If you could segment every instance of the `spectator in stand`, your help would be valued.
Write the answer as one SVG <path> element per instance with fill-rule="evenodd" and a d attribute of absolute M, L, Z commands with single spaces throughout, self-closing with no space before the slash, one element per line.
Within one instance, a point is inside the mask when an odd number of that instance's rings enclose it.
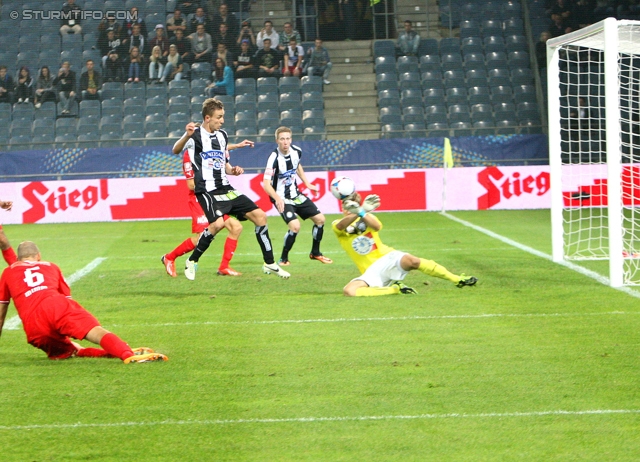
<path fill-rule="evenodd" d="M 107 58 L 110 52 L 113 51 L 120 52 L 122 48 L 122 41 L 118 36 L 117 38 L 114 30 L 108 30 L 105 37 L 101 39 L 99 39 L 98 44 L 102 57 L 102 63 L 103 69 L 106 64 Z"/>
<path fill-rule="evenodd" d="M 179 29 L 184 33 L 186 32 L 187 28 L 187 20 L 182 14 L 180 9 L 176 8 L 172 17 L 167 20 L 167 31 L 168 31 L 167 35 L 169 39 L 173 38 L 175 35 L 175 31 Z"/>
<path fill-rule="evenodd" d="M 160 46 L 157 45 L 153 47 L 152 52 L 149 58 L 148 74 L 149 82 L 154 83 L 158 82 L 162 77 L 164 73 L 164 58 L 161 51 Z"/>
<path fill-rule="evenodd" d="M 161 83 L 166 81 L 177 80 L 182 80 L 183 64 L 182 57 L 178 53 L 177 47 L 174 43 L 170 45 L 170 50 L 164 70 L 163 74 L 160 80 Z"/>
<path fill-rule="evenodd" d="M 60 29 L 60 34 L 79 34 L 82 32 L 82 28 L 80 22 L 82 11 L 80 7 L 75 4 L 75 0 L 67 0 L 67 2 L 62 8 L 62 12 L 64 17 L 69 19 L 62 19 L 63 24 Z"/>
<path fill-rule="evenodd" d="M 571 27 L 573 30 L 573 18 L 572 7 L 567 1 L 563 0 L 555 0 L 555 2 L 550 9 L 550 15 L 552 22 L 556 22 L 557 20 L 561 20 L 565 27 Z"/>
<path fill-rule="evenodd" d="M 169 41 L 165 33 L 164 26 L 161 24 L 157 24 L 155 27 L 156 36 L 150 40 L 149 45 L 150 50 L 152 51 L 154 47 L 158 46 L 160 49 L 162 57 L 166 57 L 169 52 Z"/>
<path fill-rule="evenodd" d="M 177 0 L 176 4 L 176 8 L 180 9 L 182 13 L 185 17 L 197 11 L 200 6 L 199 0 Z"/>
<path fill-rule="evenodd" d="M 81 75 L 80 84 L 81 96 L 82 100 L 100 100 L 100 91 L 102 87 L 102 77 L 99 72 L 94 70 L 94 61 L 90 59 L 86 61 L 86 71 Z"/>
<path fill-rule="evenodd" d="M 178 28 L 175 32 L 175 36 L 170 40 L 170 44 L 175 45 L 178 53 L 182 59 L 182 61 L 192 65 L 194 58 L 194 56 L 191 50 L 191 40 L 185 37 L 183 31 Z"/>
<path fill-rule="evenodd" d="M 254 64 L 254 54 L 249 50 L 250 43 L 248 39 L 244 39 L 240 45 L 240 53 L 234 62 L 235 70 L 235 74 L 236 78 L 256 78 L 256 72 Z"/>
<path fill-rule="evenodd" d="M 215 66 L 212 72 L 213 81 L 207 88 L 207 95 L 212 98 L 215 95 L 223 95 L 234 96 L 235 90 L 234 76 L 232 70 L 221 57 L 215 60 Z"/>
<path fill-rule="evenodd" d="M 30 74 L 28 67 L 22 66 L 18 74 L 16 88 L 16 96 L 18 99 L 18 103 L 29 103 L 33 98 L 33 87 L 34 81 Z"/>
<path fill-rule="evenodd" d="M 228 30 L 227 24 L 223 23 L 219 25 L 219 31 L 216 36 L 212 38 L 214 44 L 217 46 L 217 44 L 223 43 L 228 50 L 235 52 L 236 44 L 236 40 L 235 35 L 232 35 Z"/>
<path fill-rule="evenodd" d="M 296 38 L 296 43 L 300 44 L 302 40 L 300 35 L 298 31 L 293 29 L 291 22 L 287 22 L 283 25 L 284 29 L 279 35 L 279 43 L 278 48 L 284 52 L 287 48 L 290 43 L 291 38 Z"/>
<path fill-rule="evenodd" d="M 397 43 L 397 47 L 400 55 L 411 56 L 417 56 L 420 39 L 419 34 L 412 29 L 412 22 L 409 20 L 404 20 L 404 29 L 398 37 Z"/>
<path fill-rule="evenodd" d="M 57 76 L 54 80 L 54 85 L 56 85 L 58 90 L 58 96 L 63 108 L 61 112 L 63 115 L 70 114 L 70 103 L 75 100 L 76 94 L 75 92 L 76 88 L 76 77 L 75 72 L 70 69 L 70 63 L 66 60 L 59 71 Z"/>
<path fill-rule="evenodd" d="M 290 76 L 301 77 L 302 73 L 302 64 L 304 56 L 304 51 L 302 46 L 297 44 L 295 37 L 291 37 L 289 41 L 289 45 L 286 49 L 284 56 L 284 63 L 283 72 L 284 76 Z"/>
<path fill-rule="evenodd" d="M 357 0 L 339 0 L 340 13 L 343 20 L 344 32 L 344 36 L 346 40 L 352 40 L 356 39 L 357 31 L 356 20 L 356 16 Z"/>
<path fill-rule="evenodd" d="M 247 40 L 249 44 L 249 51 L 254 52 L 255 54 L 256 46 L 256 38 L 254 33 L 251 27 L 251 21 L 244 21 L 236 41 L 236 48 L 240 48 L 243 41 Z"/>
<path fill-rule="evenodd" d="M 230 12 L 227 3 L 221 3 L 216 14 L 215 13 L 212 19 L 212 31 L 220 31 L 220 24 L 226 24 L 228 33 L 234 38 L 234 42 L 238 34 L 239 30 L 238 26 L 239 22 L 234 13 Z"/>
<path fill-rule="evenodd" d="M 329 77 L 332 67 L 328 51 L 323 45 L 322 39 L 317 38 L 315 41 L 315 47 L 310 48 L 308 51 L 308 58 L 306 71 L 308 76 L 318 75 L 322 76 L 324 84 L 328 85 L 330 84 Z"/>
<path fill-rule="evenodd" d="M 227 49 L 226 45 L 221 41 L 217 46 L 217 50 L 212 56 L 212 62 L 216 63 L 215 62 L 217 58 L 222 58 L 225 63 L 232 64 L 235 60 L 235 56 L 232 52 Z"/>
<path fill-rule="evenodd" d="M 39 109 L 44 102 L 49 101 L 56 102 L 56 98 L 54 80 L 50 73 L 48 66 L 44 65 L 40 70 L 40 72 L 36 82 L 35 101 L 35 108 Z"/>
<path fill-rule="evenodd" d="M 205 30 L 205 24 L 198 24 L 196 32 L 191 34 L 189 37 L 191 41 L 191 48 L 194 55 L 194 62 L 211 62 L 211 56 L 213 48 L 211 36 Z"/>
<path fill-rule="evenodd" d="M 546 72 L 547 64 L 547 53 L 546 49 L 547 47 L 546 43 L 551 37 L 551 33 L 548 31 L 543 31 L 540 35 L 539 41 L 536 44 L 536 55 L 538 67 L 542 75 Z"/>
<path fill-rule="evenodd" d="M 261 51 L 263 48 L 264 41 L 267 37 L 270 40 L 271 48 L 277 49 L 279 44 L 279 35 L 273 28 L 273 23 L 269 20 L 264 21 L 264 28 L 257 34 L 256 44 Z"/>
<path fill-rule="evenodd" d="M 129 54 L 132 48 L 137 47 L 140 54 L 144 54 L 148 47 L 146 43 L 146 36 L 142 35 L 142 28 L 140 24 L 137 23 L 132 26 L 132 33 L 128 40 L 126 40 L 123 44 L 124 51 L 123 54 Z"/>
<path fill-rule="evenodd" d="M 139 12 L 137 7 L 131 7 L 129 18 L 125 22 L 123 26 L 123 31 L 122 38 L 125 40 L 129 39 L 133 33 L 133 25 L 137 23 L 140 27 L 140 32 L 143 37 L 147 37 L 148 32 L 146 24 L 142 16 Z"/>
<path fill-rule="evenodd" d="M 110 12 L 108 16 L 101 21 L 98 27 L 99 35 L 98 41 L 102 40 L 106 37 L 109 30 L 113 30 L 116 38 L 121 39 L 123 38 L 123 34 L 122 27 L 116 20 L 115 12 Z"/>
<path fill-rule="evenodd" d="M 124 82 L 125 80 L 124 70 L 118 54 L 115 50 L 109 52 L 105 67 L 104 68 L 104 82 Z"/>
<path fill-rule="evenodd" d="M 141 77 L 144 66 L 144 58 L 141 54 L 138 48 L 134 46 L 131 49 L 127 61 L 129 65 L 128 68 L 128 77 L 127 82 L 139 82 Z"/>
<path fill-rule="evenodd" d="M 15 84 L 13 78 L 8 74 L 6 66 L 0 64 L 0 102 L 7 102 L 13 105 L 14 99 L 14 94 Z"/>
<path fill-rule="evenodd" d="M 550 26 L 548 30 L 552 37 L 557 37 L 573 31 L 571 27 L 567 25 L 560 15 L 554 15 Z"/>
<path fill-rule="evenodd" d="M 198 25 L 203 25 L 205 28 L 205 32 L 210 33 L 210 25 L 205 12 L 204 8 L 198 7 L 195 14 L 191 20 L 189 30 L 191 34 L 196 33 Z"/>
<path fill-rule="evenodd" d="M 587 26 L 596 22 L 594 18 L 594 7 L 591 0 L 579 0 L 575 2 L 572 8 L 572 15 L 574 23 L 577 28 L 582 28 Z M 622 4 L 619 8 L 626 8 Z M 635 2 L 638 0 L 630 0 Z"/>
<path fill-rule="evenodd" d="M 255 62 L 258 67 L 257 77 L 275 77 L 277 78 L 281 76 L 280 69 L 281 56 L 279 50 L 271 48 L 271 39 L 266 37 L 263 41 L 263 48 L 256 53 Z"/>

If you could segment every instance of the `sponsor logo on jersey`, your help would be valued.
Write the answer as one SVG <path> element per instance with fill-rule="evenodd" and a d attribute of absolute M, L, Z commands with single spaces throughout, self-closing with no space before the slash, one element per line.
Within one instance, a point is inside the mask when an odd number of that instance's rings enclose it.
<path fill-rule="evenodd" d="M 361 235 L 354 238 L 352 242 L 352 247 L 355 252 L 361 255 L 366 255 L 370 253 L 375 247 L 375 242 L 373 238 L 368 235 Z"/>
<path fill-rule="evenodd" d="M 280 181 L 286 186 L 290 186 L 294 181 L 294 175 L 296 174 L 296 170 L 289 170 L 285 172 L 284 172 L 279 175 L 279 181 Z"/>

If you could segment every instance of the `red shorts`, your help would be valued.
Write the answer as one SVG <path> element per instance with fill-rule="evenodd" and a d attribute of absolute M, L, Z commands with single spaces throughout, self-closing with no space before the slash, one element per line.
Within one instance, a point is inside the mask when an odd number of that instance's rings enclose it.
<path fill-rule="evenodd" d="M 192 233 L 199 234 L 207 228 L 209 224 L 208 220 L 201 207 L 197 200 L 195 195 L 190 195 L 188 201 L 190 210 L 192 217 Z"/>
<path fill-rule="evenodd" d="M 65 359 L 71 357 L 76 350 L 69 338 L 83 339 L 92 328 L 100 326 L 97 319 L 75 301 L 62 296 L 47 297 L 27 320 L 23 322 L 28 342 L 35 347 L 44 351 L 50 359 Z"/>

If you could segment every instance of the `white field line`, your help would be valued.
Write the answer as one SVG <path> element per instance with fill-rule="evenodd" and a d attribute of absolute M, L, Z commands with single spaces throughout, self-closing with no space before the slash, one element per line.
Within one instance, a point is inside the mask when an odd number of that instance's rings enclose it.
<path fill-rule="evenodd" d="M 218 325 L 222 326 L 227 325 L 258 325 L 291 324 L 334 323 L 363 322 L 413 321 L 418 320 L 474 319 L 509 318 L 515 318 L 576 317 L 601 316 L 639 315 L 639 312 L 610 311 L 612 312 L 592 313 L 531 313 L 527 314 L 511 313 L 491 313 L 472 315 L 442 315 L 420 316 L 376 317 L 348 318 L 327 318 L 305 319 L 265 320 L 232 321 L 175 322 L 163 323 L 128 324 L 124 325 L 113 324 L 108 327 L 126 328 L 133 327 L 185 327 Z"/>
<path fill-rule="evenodd" d="M 66 279 L 68 284 L 71 285 L 79 280 L 88 274 L 92 271 L 107 258 L 100 257 L 95 259 L 87 265 L 81 269 L 72 274 L 69 278 Z M 4 326 L 4 330 L 19 330 L 21 325 L 21 319 L 17 315 L 7 320 Z"/>
<path fill-rule="evenodd" d="M 552 256 L 544 253 L 486 229 L 456 217 L 445 212 L 440 214 L 451 220 L 505 243 L 518 249 L 531 254 L 548 260 L 553 262 Z M 609 287 L 609 278 L 598 273 L 567 261 L 554 262 L 595 280 L 600 283 Z M 636 298 L 640 298 L 640 292 L 627 287 L 613 288 Z"/>
<path fill-rule="evenodd" d="M 56 430 L 65 429 L 93 428 L 134 427 L 157 426 L 182 426 L 191 425 L 214 426 L 248 424 L 312 423 L 337 422 L 385 421 L 452 419 L 492 419 L 515 418 L 529 418 L 555 416 L 574 417 L 578 416 L 631 415 L 640 414 L 640 409 L 601 409 L 576 411 L 559 410 L 524 412 L 488 413 L 478 413 L 472 414 L 460 413 L 401 415 L 357 416 L 278 418 L 231 419 L 181 420 L 143 421 L 133 422 L 91 423 L 45 424 L 0 426 L 0 430 L 11 431 L 42 429 L 52 429 Z"/>

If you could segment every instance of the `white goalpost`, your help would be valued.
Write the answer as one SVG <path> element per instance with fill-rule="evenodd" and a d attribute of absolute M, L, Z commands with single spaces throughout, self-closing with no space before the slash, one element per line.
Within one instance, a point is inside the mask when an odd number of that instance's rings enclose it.
<path fill-rule="evenodd" d="M 577 31 L 547 41 L 547 59 L 551 193 L 552 252 L 554 261 L 573 260 L 609 260 L 610 286 L 640 285 L 640 22 L 609 18 Z"/>

